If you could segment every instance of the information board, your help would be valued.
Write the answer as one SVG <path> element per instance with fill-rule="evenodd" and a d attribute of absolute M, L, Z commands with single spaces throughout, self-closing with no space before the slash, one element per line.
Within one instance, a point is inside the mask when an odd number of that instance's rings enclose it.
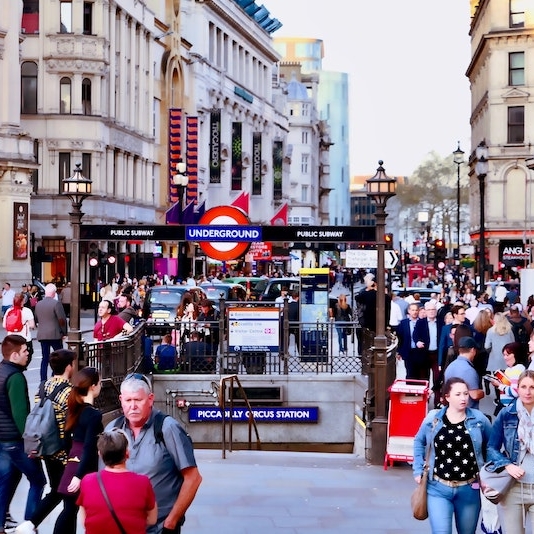
<path fill-rule="evenodd" d="M 264 307 L 248 308 L 228 307 L 229 334 L 228 343 L 231 351 L 235 352 L 250 351 L 266 351 L 279 352 L 280 326 L 280 310 L 276 307 Z"/>

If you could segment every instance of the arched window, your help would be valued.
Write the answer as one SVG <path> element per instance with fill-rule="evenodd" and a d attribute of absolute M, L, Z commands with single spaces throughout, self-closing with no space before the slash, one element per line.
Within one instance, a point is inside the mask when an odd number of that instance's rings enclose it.
<path fill-rule="evenodd" d="M 37 80 L 38 68 L 36 63 L 27 61 L 29 62 L 23 62 L 21 66 L 21 113 L 26 114 L 37 114 Z"/>
<path fill-rule="evenodd" d="M 82 82 L 82 107 L 84 115 L 91 115 L 92 111 L 91 110 L 91 80 L 85 77 Z"/>
<path fill-rule="evenodd" d="M 67 77 L 63 77 L 60 81 L 60 114 L 71 114 L 71 80 Z"/>

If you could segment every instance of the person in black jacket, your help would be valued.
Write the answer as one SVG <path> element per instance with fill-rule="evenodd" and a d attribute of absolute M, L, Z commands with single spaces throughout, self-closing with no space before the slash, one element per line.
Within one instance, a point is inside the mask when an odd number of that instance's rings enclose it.
<path fill-rule="evenodd" d="M 301 346 L 300 323 L 300 313 L 299 292 L 296 290 L 294 290 L 291 295 L 291 300 L 288 305 L 289 337 L 292 333 L 295 338 L 295 344 L 298 350 L 299 354 L 301 354 Z"/>
<path fill-rule="evenodd" d="M 199 331 L 200 331 L 202 340 L 210 346 L 209 354 L 216 356 L 219 344 L 219 313 L 215 309 L 211 300 L 207 299 L 204 299 L 199 303 L 201 311 L 197 319 Z"/>

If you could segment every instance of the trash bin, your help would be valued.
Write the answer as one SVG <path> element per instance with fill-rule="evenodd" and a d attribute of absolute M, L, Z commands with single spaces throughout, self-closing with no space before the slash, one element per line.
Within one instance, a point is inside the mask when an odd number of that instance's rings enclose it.
<path fill-rule="evenodd" d="M 388 418 L 387 441 L 384 463 L 384 469 L 387 470 L 388 465 L 393 465 L 394 460 L 408 462 L 413 461 L 413 450 L 414 438 L 422 422 L 428 411 L 428 402 L 430 394 L 429 382 L 424 380 L 416 380 L 396 379 L 389 389 L 390 395 L 390 402 Z"/>
<path fill-rule="evenodd" d="M 249 374 L 264 374 L 265 372 L 266 361 L 267 353 L 264 351 L 248 351 L 242 353 L 242 361 L 248 375 Z"/>

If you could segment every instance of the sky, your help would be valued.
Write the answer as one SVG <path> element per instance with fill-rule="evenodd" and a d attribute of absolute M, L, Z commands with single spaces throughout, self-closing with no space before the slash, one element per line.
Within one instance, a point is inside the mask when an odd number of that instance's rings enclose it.
<path fill-rule="evenodd" d="M 381 158 L 388 176 L 408 176 L 434 151 L 443 157 L 451 156 L 451 172 L 456 172 L 456 165 L 452 163 L 452 154 L 459 142 L 467 157 L 470 151 L 470 98 L 469 81 L 465 74 L 470 62 L 470 42 L 469 33 L 470 15 L 469 0 L 262 0 L 272 18 L 276 18 L 284 25 L 271 36 L 308 37 L 322 39 L 324 46 L 323 70 L 349 73 L 350 139 L 350 175 L 373 175 Z"/>

